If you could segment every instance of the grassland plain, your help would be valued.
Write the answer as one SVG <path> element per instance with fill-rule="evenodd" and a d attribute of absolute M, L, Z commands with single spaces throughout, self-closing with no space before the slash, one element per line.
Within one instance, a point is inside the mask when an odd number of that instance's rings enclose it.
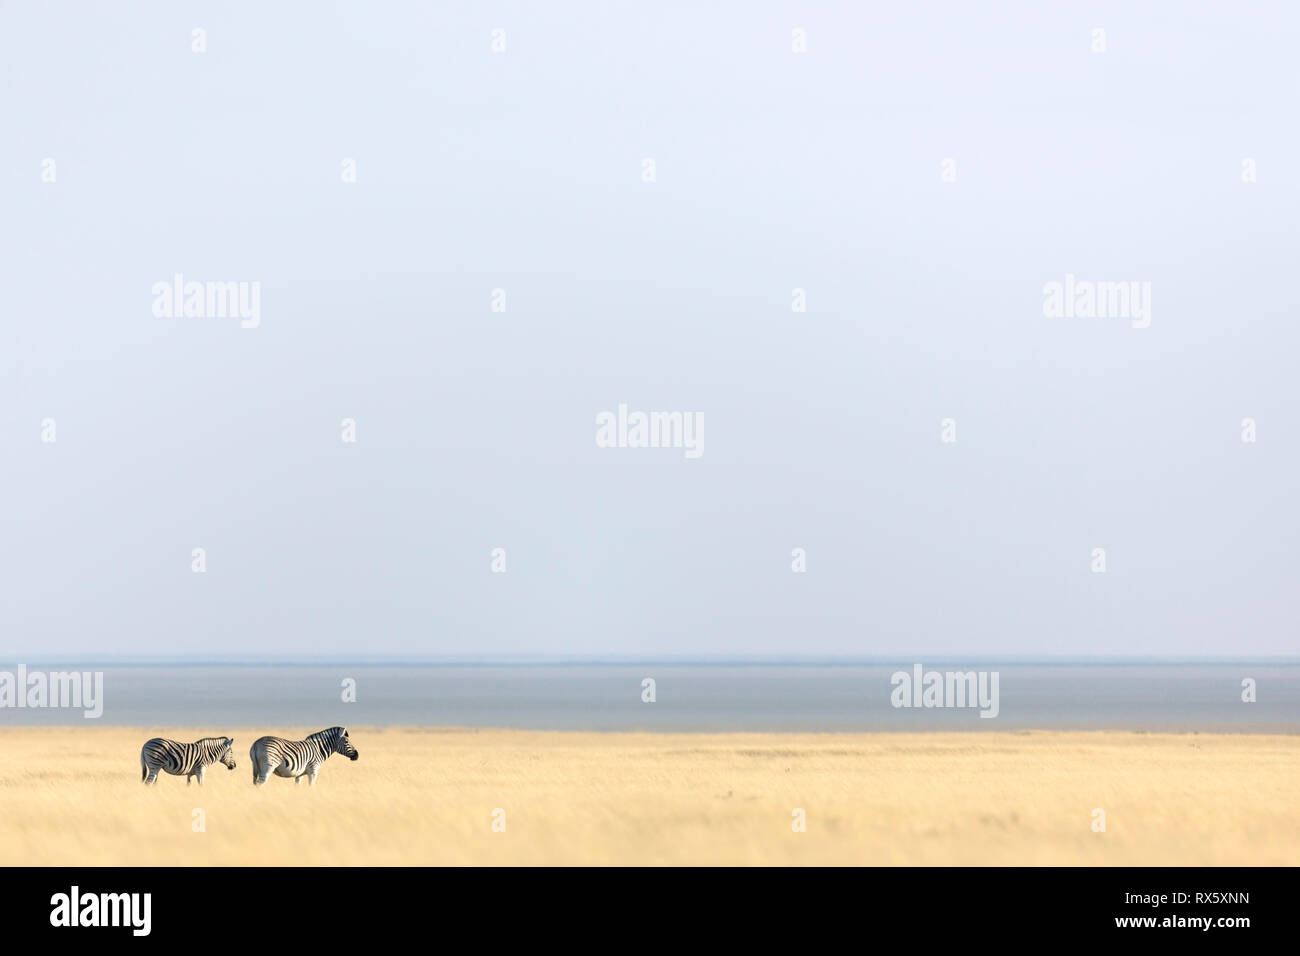
<path fill-rule="evenodd" d="M 57 727 L 0 729 L 0 864 L 69 865 L 869 864 L 1295 865 L 1300 856 L 1300 736 L 1107 732 L 993 732 L 909 734 L 587 733 L 500 730 L 351 727 L 360 761 L 331 757 L 314 788 L 273 777 L 264 788 L 253 788 L 248 747 L 265 732 L 298 738 L 318 728 Z M 168 775 L 150 789 L 140 783 L 139 749 L 153 735 L 189 740 L 221 732 L 234 735 L 238 769 L 211 768 L 203 788 Z M 806 833 L 792 829 L 796 807 L 806 812 Z M 1105 810 L 1105 833 L 1092 830 L 1096 808 Z M 505 832 L 492 829 L 496 809 L 504 810 Z M 203 810 L 203 831 L 195 832 L 195 810 Z"/>

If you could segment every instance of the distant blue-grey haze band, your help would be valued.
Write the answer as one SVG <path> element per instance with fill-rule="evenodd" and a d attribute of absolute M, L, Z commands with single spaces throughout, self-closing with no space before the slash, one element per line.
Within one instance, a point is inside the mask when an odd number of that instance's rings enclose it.
<path fill-rule="evenodd" d="M 1300 733 L 1300 663 L 1294 661 L 1212 662 L 1007 662 L 934 659 L 925 667 L 943 670 L 997 670 L 1000 674 L 1000 710 L 996 719 L 980 719 L 975 709 L 892 708 L 890 674 L 912 669 L 914 659 L 888 663 L 648 662 L 492 664 L 475 663 L 305 664 L 106 665 L 104 671 L 104 714 L 95 725 L 194 728 L 226 733 L 246 727 L 272 733 L 282 729 L 338 725 L 508 728 L 578 731 L 890 731 L 1123 730 L 1153 732 Z M 0 708 L 0 726 L 89 724 L 77 710 Z M 641 681 L 648 677 L 656 680 L 656 702 L 641 702 Z M 1242 679 L 1256 680 L 1257 702 L 1242 702 Z M 356 680 L 356 702 L 343 703 L 341 689 L 345 678 Z M 62 663 L 50 669 L 91 666 Z"/>

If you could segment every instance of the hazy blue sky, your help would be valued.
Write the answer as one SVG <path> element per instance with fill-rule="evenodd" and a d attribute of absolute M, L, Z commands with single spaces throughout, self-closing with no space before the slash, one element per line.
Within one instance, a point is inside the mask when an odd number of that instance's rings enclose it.
<path fill-rule="evenodd" d="M 275 3 L 29 4 L 0 4 L 0 655 L 107 653 L 686 654 L 1292 654 L 1297 651 L 1300 289 L 1297 15 L 1292 4 Z M 618 406 L 703 414 L 705 452 L 595 447 L 595 415 Z M 1151 282 L 1151 322 L 1044 317 L 1043 285 L 1076 277 Z M 179 273 L 191 280 L 260 282 L 260 322 L 154 316 L 152 286 Z M 340 441 L 341 419 L 356 419 L 357 442 Z M 807 573 L 791 572 L 794 547 L 807 549 Z M 191 572 L 193 548 L 206 548 L 207 572 Z M 1092 549 L 1105 548 L 1107 573 L 1091 572 Z M 957 442 L 940 441 L 943 418 L 956 419 Z M 807 53 L 792 53 L 792 29 L 806 30 Z M 491 572 L 496 547 L 507 549 L 507 573 Z M 506 290 L 507 312 L 490 310 L 492 289 Z M 792 312 L 792 289 L 806 289 L 807 312 Z M 1257 420 L 1257 442 L 1241 441 L 1245 417 Z"/>

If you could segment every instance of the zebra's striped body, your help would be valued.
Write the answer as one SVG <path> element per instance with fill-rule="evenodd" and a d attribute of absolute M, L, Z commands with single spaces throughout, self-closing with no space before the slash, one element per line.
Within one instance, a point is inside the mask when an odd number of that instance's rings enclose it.
<path fill-rule="evenodd" d="M 296 784 L 305 776 L 313 786 L 321 765 L 334 753 L 340 753 L 355 761 L 360 753 L 350 744 L 347 728 L 337 726 L 310 735 L 304 740 L 294 741 L 272 736 L 259 737 L 250 750 L 253 767 L 253 781 L 255 785 L 264 784 L 272 773 L 280 777 L 294 778 Z"/>
<path fill-rule="evenodd" d="M 207 766 L 219 762 L 233 771 L 236 765 L 232 752 L 233 738 L 227 737 L 205 738 L 193 743 L 183 743 L 162 738 L 153 738 L 145 743 L 141 752 L 142 780 L 146 785 L 154 783 L 161 770 L 173 775 L 186 775 L 187 787 L 193 777 L 201 785 L 204 781 Z"/>

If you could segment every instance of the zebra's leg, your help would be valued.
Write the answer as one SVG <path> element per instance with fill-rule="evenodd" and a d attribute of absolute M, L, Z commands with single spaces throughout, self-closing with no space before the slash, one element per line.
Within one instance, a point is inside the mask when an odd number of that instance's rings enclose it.
<path fill-rule="evenodd" d="M 201 787 L 204 783 L 205 779 L 206 767 L 201 765 L 197 768 L 196 775 L 197 782 Z"/>
<path fill-rule="evenodd" d="M 307 772 L 309 786 L 314 786 L 319 772 L 319 764 L 315 764 L 310 765 Z"/>

